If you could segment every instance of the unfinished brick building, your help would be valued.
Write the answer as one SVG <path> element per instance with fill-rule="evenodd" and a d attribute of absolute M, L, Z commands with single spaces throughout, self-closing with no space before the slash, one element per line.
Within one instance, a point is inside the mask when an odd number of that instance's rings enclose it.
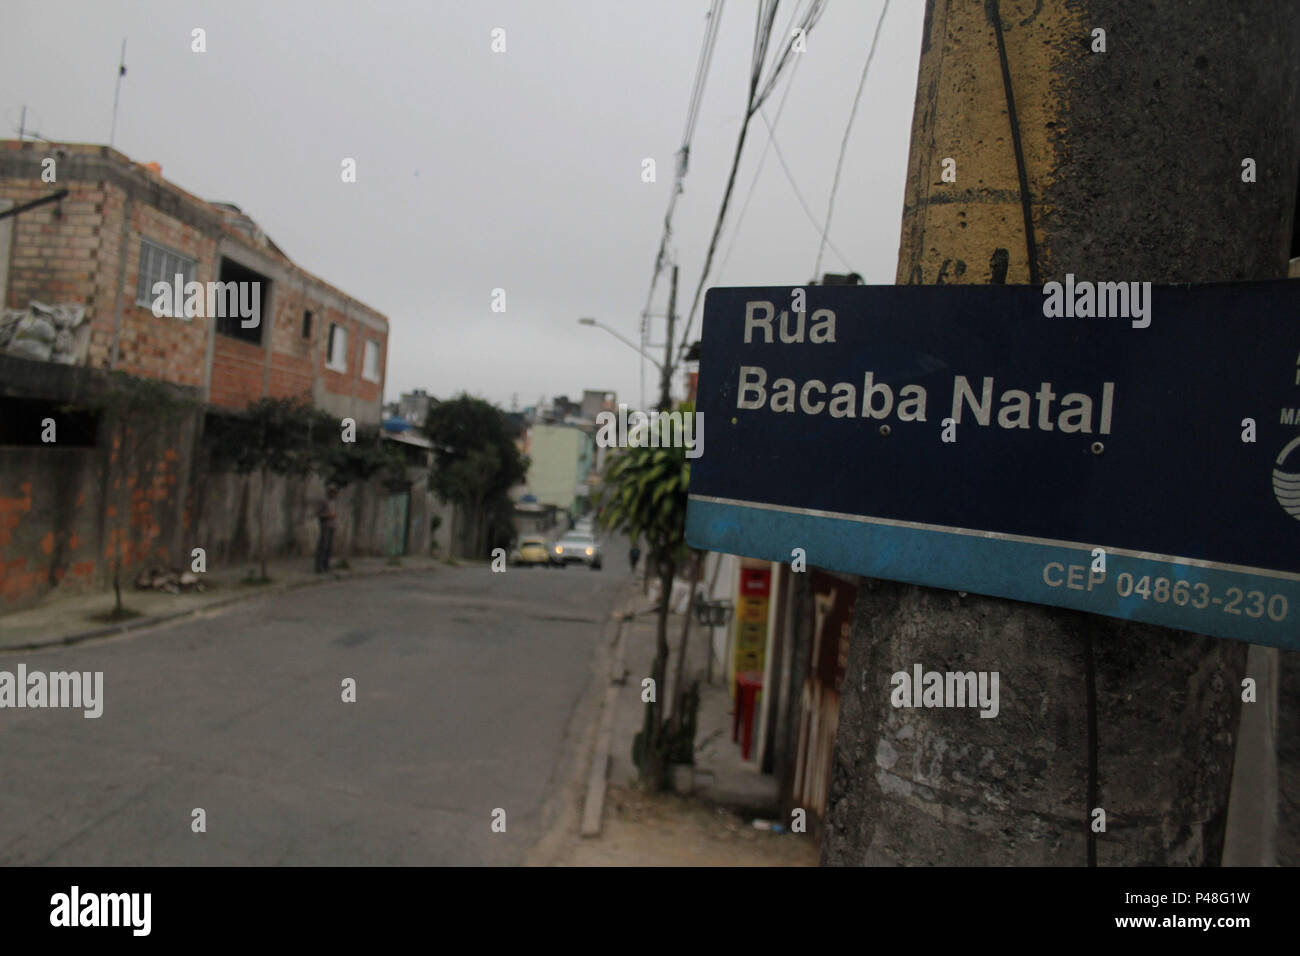
<path fill-rule="evenodd" d="M 239 409 L 255 398 L 306 395 L 328 412 L 369 424 L 380 420 L 388 336 L 387 318 L 297 266 L 234 205 L 206 202 L 163 179 L 156 166 L 138 164 L 106 146 L 60 145 L 0 140 L 0 212 L 8 199 L 15 206 L 67 188 L 68 197 L 0 222 L 0 279 L 0 300 L 6 308 L 25 309 L 29 301 L 84 304 L 91 330 L 85 364 L 198 388 L 212 405 Z M 154 317 L 151 290 L 155 281 L 171 281 L 178 272 L 189 281 L 260 281 L 263 299 L 259 326 L 245 329 L 237 319 Z M 53 168 L 54 182 L 42 181 L 42 171 Z"/>
<path fill-rule="evenodd" d="M 387 318 L 296 265 L 237 206 L 204 201 L 162 178 L 159 167 L 136 163 L 106 146 L 0 141 L 0 212 L 67 190 L 64 197 L 0 220 L 0 307 L 25 310 L 32 301 L 84 309 L 69 365 L 32 360 L 0 345 L 0 612 L 30 603 L 61 584 L 102 585 L 114 558 L 132 566 L 153 562 L 177 565 L 196 543 L 235 559 L 247 550 L 253 490 L 237 481 L 206 480 L 195 463 L 203 413 L 150 439 L 140 464 L 123 471 L 123 451 L 109 420 L 69 413 L 69 402 L 98 389 L 110 370 L 167 383 L 211 410 L 237 412 L 259 397 L 304 397 L 339 420 L 348 416 L 362 426 L 380 423 L 388 338 Z M 154 315 L 154 284 L 180 274 L 186 282 L 259 283 L 261 320 L 249 328 L 237 316 Z M 314 485 L 276 488 L 283 501 L 270 532 L 281 554 L 310 548 L 311 521 L 303 516 Z M 374 504 L 355 491 L 355 525 L 361 535 Z M 42 422 L 53 416 L 60 423 L 57 443 L 42 440 Z M 120 529 L 123 508 L 130 510 L 130 535 Z"/>

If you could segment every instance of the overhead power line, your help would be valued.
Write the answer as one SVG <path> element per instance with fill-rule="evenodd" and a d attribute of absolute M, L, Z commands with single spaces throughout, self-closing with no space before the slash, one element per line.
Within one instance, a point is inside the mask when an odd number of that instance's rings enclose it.
<path fill-rule="evenodd" d="M 673 185 L 667 210 L 664 217 L 661 241 L 656 254 L 651 284 L 641 318 L 641 332 L 643 347 L 647 329 L 647 321 L 659 279 L 664 268 L 668 247 L 672 234 L 672 220 L 678 196 L 683 190 L 683 182 L 689 163 L 689 152 L 699 115 L 708 74 L 712 59 L 725 0 L 714 0 L 707 15 L 706 29 L 701 47 L 687 112 L 687 118 L 681 147 L 678 151 Z"/>
<path fill-rule="evenodd" d="M 760 91 L 755 108 L 762 106 L 771 94 L 785 68 L 794 49 L 796 38 L 794 30 L 787 28 L 785 45 L 768 74 L 768 78 Z M 812 0 L 811 5 L 799 23 L 798 29 L 802 31 L 805 40 L 824 12 L 827 0 Z"/>
<path fill-rule="evenodd" d="M 775 138 L 775 131 L 769 123 L 769 134 L 779 162 L 803 210 L 817 232 L 850 272 L 854 271 L 847 258 L 826 236 L 826 230 L 812 211 L 799 188 L 791 170 L 778 143 Z M 760 116 L 767 122 L 765 112 L 760 109 Z M 814 277 L 821 274 L 815 272 Z"/>
<path fill-rule="evenodd" d="M 719 273 L 724 273 L 735 248 L 740 229 L 754 194 L 756 186 L 761 177 L 769 151 L 772 146 L 774 128 L 779 122 L 793 85 L 794 77 L 801 61 L 797 60 L 792 68 L 778 107 L 775 120 L 768 124 L 769 137 L 760 156 L 759 163 L 736 222 L 727 251 L 719 268 Z M 793 23 L 799 11 L 795 9 L 786 24 L 786 32 L 790 32 Z M 766 113 L 762 114 L 766 123 Z"/>
<path fill-rule="evenodd" d="M 708 278 L 734 187 L 750 121 L 774 88 L 788 61 L 796 40 L 796 31 L 800 31 L 804 41 L 824 10 L 826 0 L 813 0 L 808 11 L 788 38 L 784 47 L 767 70 L 767 79 L 762 79 L 772 38 L 772 30 L 780 0 L 764 0 L 757 5 L 757 16 L 751 62 L 747 107 L 742 122 L 730 171 L 702 270 L 687 318 L 678 351 L 679 356 L 685 351 L 705 284 Z"/>
<path fill-rule="evenodd" d="M 823 253 L 827 244 L 836 195 L 852 127 L 861 97 L 876 50 L 884 19 L 889 7 L 889 0 L 885 0 L 876 25 L 868 55 L 860 79 L 842 141 L 831 188 L 823 232 L 813 273 L 814 277 L 820 277 Z"/>
<path fill-rule="evenodd" d="M 813 212 L 797 182 L 775 135 L 802 58 L 794 59 L 774 118 L 769 121 L 765 106 L 758 110 L 768 130 L 768 139 L 760 156 L 759 163 L 734 226 L 731 231 L 731 239 L 719 269 L 720 278 L 725 272 L 741 232 L 741 228 L 762 173 L 769 151 L 775 150 L 779 162 L 795 196 L 819 237 L 823 232 L 823 226 Z M 828 245 L 850 273 L 855 271 L 848 259 L 835 245 L 828 240 Z M 792 25 L 800 13 L 797 9 L 786 24 L 786 34 L 790 34 Z"/>

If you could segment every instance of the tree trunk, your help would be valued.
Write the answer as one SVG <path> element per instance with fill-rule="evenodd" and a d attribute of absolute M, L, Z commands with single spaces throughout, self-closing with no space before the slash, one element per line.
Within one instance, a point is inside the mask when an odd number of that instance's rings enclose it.
<path fill-rule="evenodd" d="M 690 595 L 686 614 L 684 618 L 676 664 L 673 688 L 672 709 L 669 721 L 670 733 L 675 734 L 680 730 L 682 719 L 682 711 L 685 699 L 685 689 L 683 684 L 685 659 L 687 654 L 689 633 L 696 588 L 701 575 L 702 552 L 693 551 L 690 558 L 692 567 L 690 585 Z"/>
<path fill-rule="evenodd" d="M 1247 644 L 1059 609 L 863 578 L 857 599 L 822 855 L 828 864 L 1216 865 L 1220 862 Z M 1064 279 L 1067 271 L 1093 280 L 1212 281 L 1284 277 L 1297 175 L 1297 65 L 1300 61 L 1300 12 L 1291 4 L 1241 0 L 1227 17 L 1219 0 L 1143 5 L 1114 0 L 1018 4 L 1003 0 L 1001 18 L 1043 281 Z M 926 12 L 897 282 L 1031 282 L 1017 163 L 994 24 L 998 5 L 929 0 Z M 1000 671 L 1002 711 L 997 719 L 970 720 L 968 710 L 891 708 L 891 675 L 920 663 L 928 670 Z M 1241 182 L 1241 158 L 1257 160 L 1259 182 Z M 942 183 L 938 171 L 948 157 L 956 159 L 958 182 Z M 1090 827 L 1097 806 L 1106 811 L 1110 829 L 1094 834 Z M 1095 27 L 1104 27 L 1109 52 L 1090 52 Z"/>
<path fill-rule="evenodd" d="M 475 527 L 474 552 L 472 556 L 476 560 L 482 558 L 484 554 L 485 526 L 485 520 L 482 509 L 481 503 L 476 510 L 477 512 Z"/>
<path fill-rule="evenodd" d="M 115 598 L 114 617 L 121 617 L 125 612 L 121 589 L 121 575 L 123 568 L 123 547 L 128 541 L 130 525 L 130 494 L 128 480 L 128 430 L 124 411 L 120 413 L 118 428 L 118 473 L 120 477 L 120 489 L 117 496 L 119 505 L 118 522 L 118 533 L 114 548 L 113 581 Z"/>
<path fill-rule="evenodd" d="M 487 518 L 484 499 L 481 496 L 478 505 L 478 517 L 477 521 L 478 527 L 478 535 L 476 541 L 476 558 L 481 558 L 486 555 L 487 537 Z"/>
<path fill-rule="evenodd" d="M 354 504 L 354 519 L 352 528 L 347 539 L 348 551 L 344 555 L 345 561 L 350 554 L 361 555 L 365 553 L 361 545 L 361 536 L 360 532 L 363 525 L 363 513 L 365 501 L 365 491 L 366 483 L 360 482 L 355 482 L 350 485 L 350 491 Z"/>
<path fill-rule="evenodd" d="M 667 633 L 671 591 L 675 570 L 671 561 L 666 560 L 659 565 L 662 599 L 658 612 L 656 639 L 656 654 L 652 668 L 654 699 L 646 704 L 646 717 L 642 740 L 641 783 L 647 789 L 657 792 L 667 787 L 667 762 L 665 725 L 663 719 L 666 670 L 669 651 Z"/>
<path fill-rule="evenodd" d="M 269 580 L 268 565 L 265 543 L 266 531 L 266 516 L 268 492 L 267 485 L 267 470 L 265 466 L 261 469 L 260 475 L 261 479 L 259 501 L 259 556 L 263 581 Z"/>

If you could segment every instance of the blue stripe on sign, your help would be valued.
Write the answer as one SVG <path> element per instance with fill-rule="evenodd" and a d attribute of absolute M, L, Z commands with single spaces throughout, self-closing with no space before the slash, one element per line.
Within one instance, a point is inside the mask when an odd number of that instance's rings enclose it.
<path fill-rule="evenodd" d="M 788 563 L 796 546 L 804 549 L 808 565 L 952 590 L 962 590 L 1034 603 L 1068 607 L 1081 611 L 1300 651 L 1300 583 L 1291 575 L 1264 574 L 1108 550 L 1105 575 L 1090 573 L 1092 545 L 1042 542 L 878 523 L 867 520 L 691 497 L 687 518 L 687 543 L 692 547 Z"/>

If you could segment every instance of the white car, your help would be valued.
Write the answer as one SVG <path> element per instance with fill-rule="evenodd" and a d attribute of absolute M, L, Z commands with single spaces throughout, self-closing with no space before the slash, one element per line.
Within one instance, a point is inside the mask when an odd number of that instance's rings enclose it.
<path fill-rule="evenodd" d="M 601 570 L 602 560 L 599 545 L 593 535 L 575 530 L 569 532 L 553 543 L 550 550 L 550 559 L 553 564 L 562 568 L 571 563 L 584 563 L 593 570 Z"/>

